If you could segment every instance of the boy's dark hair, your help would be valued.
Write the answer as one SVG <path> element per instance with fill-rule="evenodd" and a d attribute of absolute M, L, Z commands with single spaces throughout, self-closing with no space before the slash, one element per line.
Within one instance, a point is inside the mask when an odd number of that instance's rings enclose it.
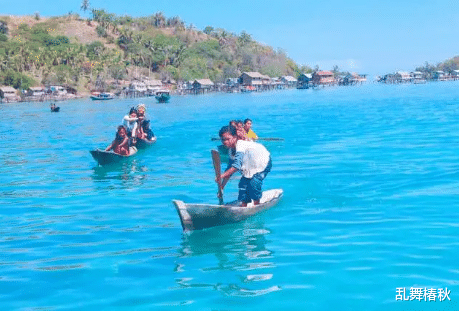
<path fill-rule="evenodd" d="M 129 112 L 129 115 L 133 113 L 136 113 L 137 115 L 137 110 L 133 107 L 132 107 Z"/>
<path fill-rule="evenodd" d="M 222 137 L 224 133 L 228 133 L 232 135 L 232 136 L 236 136 L 236 129 L 232 126 L 224 126 L 220 129 L 219 133 L 219 137 Z"/>
<path fill-rule="evenodd" d="M 237 120 L 236 122 L 237 124 L 242 123 L 243 125 L 243 121 L 241 120 Z"/>
<path fill-rule="evenodd" d="M 252 121 L 252 120 L 248 118 L 247 117 L 244 121 L 244 125 L 245 124 L 250 121 L 251 123 Z"/>

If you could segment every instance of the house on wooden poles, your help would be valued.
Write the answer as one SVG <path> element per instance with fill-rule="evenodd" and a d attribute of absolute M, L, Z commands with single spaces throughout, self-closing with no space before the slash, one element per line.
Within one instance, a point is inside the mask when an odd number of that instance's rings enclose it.
<path fill-rule="evenodd" d="M 298 81 L 295 77 L 291 76 L 282 76 L 280 80 L 285 86 L 285 87 L 289 88 L 293 88 L 297 86 Z"/>
<path fill-rule="evenodd" d="M 5 103 L 16 102 L 20 101 L 20 97 L 17 94 L 17 90 L 10 86 L 0 86 L 0 99 L 2 103 Z"/>
<path fill-rule="evenodd" d="M 406 83 L 411 82 L 411 78 L 412 80 L 410 73 L 403 71 L 398 71 L 394 74 L 394 78 L 396 82 L 401 83 Z"/>
<path fill-rule="evenodd" d="M 253 90 L 261 90 L 263 86 L 264 75 L 263 75 L 258 72 L 243 72 L 239 78 L 239 81 L 243 88 Z"/>
<path fill-rule="evenodd" d="M 315 86 L 328 86 L 332 85 L 336 83 L 335 80 L 333 72 L 329 71 L 318 71 L 313 73 L 312 80 L 312 84 Z"/>
<path fill-rule="evenodd" d="M 411 79 L 412 82 L 418 84 L 422 83 L 426 83 L 426 77 L 424 73 L 419 71 L 415 71 L 410 73 Z"/>
<path fill-rule="evenodd" d="M 310 85 L 311 82 L 312 84 L 312 73 L 304 73 L 300 74 L 297 80 L 297 88 L 300 89 L 308 89 Z"/>
<path fill-rule="evenodd" d="M 364 74 L 360 74 L 353 72 L 355 73 L 349 73 L 345 75 L 340 79 L 339 84 L 342 85 L 354 85 L 363 83 L 367 81 L 366 75 Z"/>
<path fill-rule="evenodd" d="M 207 93 L 213 91 L 214 87 L 214 83 L 209 79 L 197 79 L 196 81 L 195 79 L 192 85 L 192 89 L 194 94 L 202 94 Z"/>

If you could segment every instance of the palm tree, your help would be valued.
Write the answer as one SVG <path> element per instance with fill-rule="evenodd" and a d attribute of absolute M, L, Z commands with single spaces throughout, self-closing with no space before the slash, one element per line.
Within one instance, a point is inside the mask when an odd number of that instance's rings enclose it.
<path fill-rule="evenodd" d="M 80 8 L 85 12 L 90 9 L 90 5 L 89 0 L 82 0 L 81 6 Z"/>
<path fill-rule="evenodd" d="M 154 22 L 155 27 L 161 28 L 165 26 L 166 22 L 166 19 L 163 13 L 164 12 L 158 12 L 153 16 Z"/>

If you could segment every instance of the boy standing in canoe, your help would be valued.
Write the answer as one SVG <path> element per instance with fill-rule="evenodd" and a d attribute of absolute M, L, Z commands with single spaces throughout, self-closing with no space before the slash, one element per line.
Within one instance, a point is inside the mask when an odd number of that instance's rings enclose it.
<path fill-rule="evenodd" d="M 243 175 L 239 183 L 239 191 L 238 200 L 242 202 L 242 206 L 245 206 L 253 200 L 255 206 L 259 204 L 262 196 L 262 188 L 263 180 L 270 171 L 272 166 L 271 156 L 268 150 L 262 145 L 255 142 L 238 139 L 236 129 L 230 126 L 223 126 L 219 132 L 220 139 L 225 146 L 229 149 L 230 157 L 228 168 L 221 176 L 222 181 L 221 185 L 222 189 L 226 184 L 229 179 L 237 170 Z M 215 181 L 219 183 L 220 179 Z"/>

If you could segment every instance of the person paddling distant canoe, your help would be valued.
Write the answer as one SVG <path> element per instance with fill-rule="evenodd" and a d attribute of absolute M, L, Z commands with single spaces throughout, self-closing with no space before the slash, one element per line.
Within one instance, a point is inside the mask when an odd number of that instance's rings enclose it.
<path fill-rule="evenodd" d="M 247 136 L 250 140 L 254 140 L 253 141 L 258 139 L 258 137 L 253 131 L 251 128 L 252 126 L 252 120 L 247 118 L 247 119 L 244 120 L 244 129 L 247 134 Z"/>
<path fill-rule="evenodd" d="M 262 188 L 263 180 L 270 171 L 272 166 L 271 156 L 267 149 L 262 145 L 258 143 L 239 139 L 235 128 L 231 126 L 223 126 L 219 132 L 219 136 L 223 144 L 229 149 L 230 159 L 227 170 L 221 175 L 221 187 L 223 189 L 229 179 L 236 171 L 240 171 L 243 175 L 239 183 L 239 192 L 238 199 L 244 207 L 253 200 L 254 205 L 258 205 L 262 196 Z M 220 179 L 215 181 L 219 183 Z"/>

